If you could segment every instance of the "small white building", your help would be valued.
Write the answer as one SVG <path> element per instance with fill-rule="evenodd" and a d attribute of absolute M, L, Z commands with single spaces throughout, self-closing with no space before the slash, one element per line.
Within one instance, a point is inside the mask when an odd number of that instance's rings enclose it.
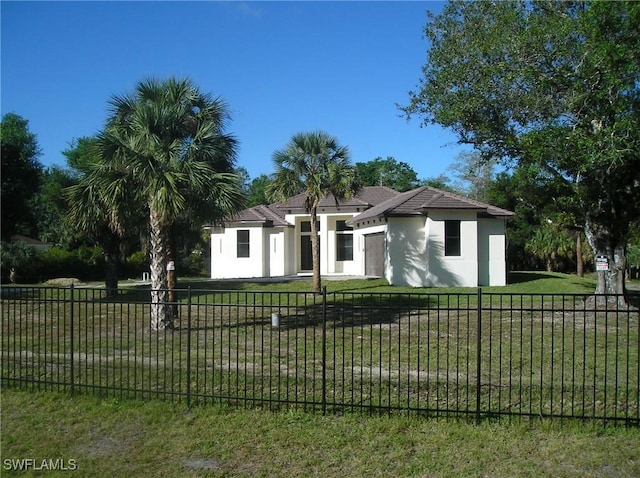
<path fill-rule="evenodd" d="M 425 186 L 401 194 L 387 187 L 365 187 L 354 198 L 338 201 L 332 196 L 324 197 L 318 208 L 321 275 L 378 276 L 386 278 L 390 284 L 423 287 L 479 286 L 484 285 L 498 286 L 506 284 L 506 248 L 505 225 L 512 212 L 444 191 Z M 312 269 L 310 218 L 304 208 L 305 194 L 300 194 L 283 203 L 257 206 L 243 211 L 219 228 L 211 228 L 211 277 L 215 279 L 273 277 L 310 273 Z"/>

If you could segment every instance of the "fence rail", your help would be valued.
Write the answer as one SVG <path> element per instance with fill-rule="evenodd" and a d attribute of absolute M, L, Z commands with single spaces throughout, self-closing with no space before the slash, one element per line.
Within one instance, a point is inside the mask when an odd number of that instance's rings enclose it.
<path fill-rule="evenodd" d="M 150 328 L 150 291 L 120 290 L 116 296 L 107 297 L 104 289 L 74 288 L 2 288 L 1 380 L 3 385 L 142 399 L 186 400 L 187 404 L 221 402 L 244 406 L 290 407 L 338 413 L 353 409 L 423 414 L 433 416 L 465 416 L 476 420 L 499 415 L 590 419 L 640 426 L 640 375 L 640 313 L 636 307 L 619 307 L 615 301 L 587 301 L 582 295 L 486 293 L 482 291 L 457 294 L 337 292 L 328 293 L 179 290 L 172 308 L 177 316 L 171 329 L 157 332 Z"/>

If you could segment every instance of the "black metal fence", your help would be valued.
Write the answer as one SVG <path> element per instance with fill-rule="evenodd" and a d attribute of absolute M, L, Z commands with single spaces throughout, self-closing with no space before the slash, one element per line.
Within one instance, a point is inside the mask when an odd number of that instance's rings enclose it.
<path fill-rule="evenodd" d="M 142 399 L 186 400 L 187 404 L 221 402 L 244 406 L 288 407 L 339 413 L 349 410 L 385 411 L 441 416 L 464 416 L 478 420 L 499 415 L 590 419 L 640 426 L 639 385 L 640 313 L 636 307 L 620 307 L 613 301 L 590 301 L 579 295 L 471 293 L 454 294 L 337 292 L 331 293 L 180 290 L 172 308 L 177 316 L 171 329 L 156 332 L 150 328 L 150 291 L 120 290 L 115 297 L 107 297 L 104 289 L 72 288 L 4 288 L 2 294 L 1 378 L 4 385 Z"/>

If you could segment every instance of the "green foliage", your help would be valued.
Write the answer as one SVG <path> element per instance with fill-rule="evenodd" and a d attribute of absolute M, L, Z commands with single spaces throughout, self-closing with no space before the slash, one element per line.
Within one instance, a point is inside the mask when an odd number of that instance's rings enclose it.
<path fill-rule="evenodd" d="M 361 162 L 355 164 L 357 175 L 363 186 L 386 186 L 397 191 L 404 192 L 418 187 L 420 183 L 418 179 L 417 174 L 410 165 L 404 162 L 399 162 L 394 158 L 389 156 L 384 159 L 380 157 L 368 162 Z"/>
<path fill-rule="evenodd" d="M 276 200 L 285 200 L 299 193 L 305 193 L 307 211 L 311 212 L 325 195 L 332 194 L 337 198 L 344 198 L 354 194 L 358 188 L 355 169 L 351 166 L 348 148 L 338 144 L 337 139 L 322 131 L 300 133 L 293 136 L 290 142 L 284 149 L 276 151 L 273 155 L 275 170 L 273 179 L 268 188 L 268 195 Z"/>
<path fill-rule="evenodd" d="M 35 134 L 29 132 L 28 121 L 13 112 L 4 115 L 0 124 L 1 162 L 1 196 L 0 200 L 2 223 L 2 239 L 9 239 L 13 234 L 35 235 L 36 231 L 35 219 L 31 211 L 30 202 L 39 189 L 42 166 L 38 161 L 40 151 Z"/>
<path fill-rule="evenodd" d="M 452 186 L 462 194 L 473 199 L 484 202 L 488 202 L 489 196 L 489 190 L 495 178 L 495 174 L 496 161 L 491 158 L 484 157 L 477 152 L 463 152 L 458 155 L 452 164 L 448 168 L 458 180 Z"/>
<path fill-rule="evenodd" d="M 29 246 L 22 242 L 5 242 L 3 241 L 1 245 L 0 254 L 1 272 L 2 282 L 6 282 L 10 280 L 14 282 L 28 281 L 32 278 L 37 276 L 41 253 L 34 248 Z"/>
<path fill-rule="evenodd" d="M 599 275 L 599 291 L 621 293 L 617 276 L 622 266 L 621 259 L 633 225 L 640 220 L 640 203 L 637 199 L 640 170 L 637 166 L 637 152 L 640 147 L 640 117 L 637 113 L 640 102 L 640 35 L 640 5 L 636 2 L 495 2 L 486 0 L 474 2 L 454 1 L 448 3 L 440 14 L 431 16 L 424 32 L 430 48 L 418 90 L 410 94 L 410 104 L 403 109 L 407 116 L 420 115 L 425 124 L 437 123 L 450 128 L 457 134 L 460 142 L 470 144 L 486 156 L 510 160 L 521 166 L 537 168 L 537 176 L 551 192 L 556 214 L 564 214 L 582 226 L 594 253 L 609 256 L 615 261 L 609 273 Z"/>
<path fill-rule="evenodd" d="M 212 219 L 234 212 L 242 202 L 242 190 L 233 169 L 237 144 L 236 139 L 225 131 L 229 116 L 227 105 L 221 98 L 214 99 L 202 92 L 191 80 L 170 78 L 164 81 L 149 79 L 139 82 L 133 93 L 113 97 L 110 102 L 111 113 L 104 131 L 100 134 L 98 147 L 101 156 L 99 167 L 91 177 L 91 184 L 102 187 L 111 206 L 122 203 L 123 194 L 131 188 L 139 194 L 133 198 L 135 204 L 153 211 L 164 225 L 169 225 L 187 211 L 200 218 L 207 214 Z"/>
<path fill-rule="evenodd" d="M 67 215 L 67 204 L 65 200 L 65 189 L 73 185 L 76 181 L 76 177 L 72 171 L 57 166 L 53 166 L 44 170 L 41 177 L 41 187 L 33 202 L 33 206 L 37 223 L 38 237 L 43 241 L 67 248 L 71 248 L 83 243 L 85 238 L 69 221 Z"/>
<path fill-rule="evenodd" d="M 149 272 L 149 255 L 144 253 L 143 251 L 136 251 L 130 255 L 123 261 L 121 273 L 123 277 L 130 278 L 136 278 L 138 279 L 142 277 L 143 272 Z"/>
<path fill-rule="evenodd" d="M 305 208 L 311 219 L 311 237 L 313 264 L 313 283 L 314 291 L 320 291 L 321 286 L 320 269 L 320 256 L 317 233 L 317 209 L 320 202 L 325 196 L 331 194 L 338 200 L 354 195 L 360 187 L 355 168 L 351 166 L 348 148 L 339 144 L 336 138 L 322 131 L 302 133 L 294 135 L 289 143 L 284 149 L 276 151 L 273 155 L 275 170 L 272 181 L 268 187 L 268 195 L 275 200 L 283 200 L 300 193 L 305 194 Z"/>
<path fill-rule="evenodd" d="M 252 207 L 258 205 L 265 205 L 271 202 L 267 192 L 269 185 L 271 182 L 271 178 L 265 174 L 262 174 L 250 181 L 247 192 L 246 207 Z"/>
<path fill-rule="evenodd" d="M 526 243 L 525 248 L 537 257 L 545 262 L 547 271 L 552 272 L 557 269 L 557 261 L 563 257 L 569 256 L 574 249 L 573 239 L 563 230 L 547 224 L 538 227 Z"/>
<path fill-rule="evenodd" d="M 56 278 L 76 278 L 82 280 L 97 280 L 104 276 L 104 261 L 102 248 L 82 246 L 72 251 L 57 247 L 52 247 L 46 250 L 39 250 L 19 242 L 2 244 L 2 276 L 3 282 L 10 278 L 12 268 L 14 280 L 19 283 L 37 283 Z"/>

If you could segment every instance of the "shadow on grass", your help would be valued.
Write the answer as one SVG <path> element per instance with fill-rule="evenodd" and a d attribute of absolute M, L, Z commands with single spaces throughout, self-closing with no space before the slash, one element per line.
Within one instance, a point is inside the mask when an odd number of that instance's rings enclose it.
<path fill-rule="evenodd" d="M 358 327 L 397 323 L 401 319 L 410 315 L 419 309 L 423 310 L 438 306 L 437 298 L 428 296 L 418 296 L 387 294 L 363 294 L 353 295 L 348 293 L 328 294 L 326 306 L 321 303 L 321 296 L 316 297 L 317 302 L 300 305 L 281 305 L 263 306 L 266 312 L 264 316 L 222 326 L 235 328 L 250 325 L 263 325 L 271 323 L 271 313 L 278 314 L 278 328 L 288 330 L 314 328 L 321 327 L 324 323 L 324 315 L 326 307 L 326 326 L 331 328 Z"/>
<path fill-rule="evenodd" d="M 510 271 L 508 275 L 508 284 L 514 284 L 530 282 L 543 279 L 554 279 L 554 276 L 549 274 L 536 272 Z"/>

